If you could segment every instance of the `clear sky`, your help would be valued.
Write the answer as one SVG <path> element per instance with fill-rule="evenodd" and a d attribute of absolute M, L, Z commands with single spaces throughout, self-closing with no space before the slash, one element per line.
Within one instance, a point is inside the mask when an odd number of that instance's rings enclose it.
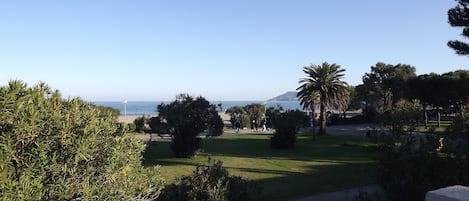
<path fill-rule="evenodd" d="M 11 1 L 0 1 L 0 85 L 4 85 L 11 79 L 22 79 L 31 85 L 43 81 L 62 92 L 64 96 L 79 96 L 89 101 L 130 100 L 143 100 L 147 101 L 172 100 L 176 94 L 184 92 L 194 95 L 201 95 L 212 101 L 223 100 L 264 100 L 297 88 L 299 80 L 305 76 L 302 71 L 303 66 L 325 62 L 336 63 L 346 69 L 346 81 L 353 85 L 360 84 L 362 76 L 378 61 L 393 64 L 403 63 L 415 66 L 418 74 L 433 72 L 440 73 L 458 69 L 469 69 L 469 58 L 456 55 L 446 44 L 448 40 L 460 39 L 461 28 L 451 28 L 447 22 L 447 10 L 457 4 L 452 0 L 293 0 L 190 0 L 184 1 L 130 0 L 124 1 L 114 0 L 36 1 L 15 0 Z"/>

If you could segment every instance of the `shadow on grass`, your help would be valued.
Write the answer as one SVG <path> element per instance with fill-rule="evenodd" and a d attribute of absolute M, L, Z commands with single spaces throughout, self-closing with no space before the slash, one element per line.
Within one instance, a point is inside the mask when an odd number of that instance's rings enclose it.
<path fill-rule="evenodd" d="M 203 140 L 203 151 L 198 155 L 204 157 L 196 157 L 192 159 L 179 159 L 172 156 L 170 149 L 170 141 L 159 141 L 149 144 L 144 154 L 143 166 L 161 165 L 167 167 L 195 166 L 200 163 L 206 162 L 206 156 L 211 156 L 225 160 L 224 167 L 228 169 L 231 174 L 246 175 L 261 183 L 264 187 L 264 192 L 267 200 L 285 200 L 320 193 L 334 191 L 346 188 L 374 183 L 374 176 L 377 165 L 375 160 L 377 148 L 375 144 L 362 139 L 340 136 L 325 136 L 315 137 L 304 135 L 299 135 L 294 149 L 280 150 L 270 149 L 269 136 L 246 135 L 244 136 L 235 136 L 211 138 Z"/>

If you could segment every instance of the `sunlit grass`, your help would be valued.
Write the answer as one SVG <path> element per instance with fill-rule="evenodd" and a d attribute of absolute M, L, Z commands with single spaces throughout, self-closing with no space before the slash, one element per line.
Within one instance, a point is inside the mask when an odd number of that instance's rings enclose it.
<path fill-rule="evenodd" d="M 170 141 L 159 141 L 148 147 L 145 156 L 144 165 L 149 166 L 158 164 L 162 166 L 161 170 L 164 178 L 169 182 L 182 175 L 191 174 L 196 164 L 207 162 L 208 156 L 213 160 L 221 160 L 226 168 L 234 175 L 238 175 L 258 181 L 263 184 L 267 200 L 282 200 L 325 192 L 336 191 L 344 188 L 374 183 L 374 177 L 376 166 L 376 145 L 363 139 L 351 137 L 337 136 L 323 136 L 299 135 L 295 148 L 288 150 L 274 150 L 270 148 L 268 135 L 241 135 L 237 136 L 223 136 L 203 140 L 203 148 L 198 155 L 190 159 L 173 158 L 169 147 Z"/>

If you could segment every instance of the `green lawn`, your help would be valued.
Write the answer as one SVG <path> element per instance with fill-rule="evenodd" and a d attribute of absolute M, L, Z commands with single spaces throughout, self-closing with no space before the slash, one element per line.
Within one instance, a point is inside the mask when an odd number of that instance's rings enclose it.
<path fill-rule="evenodd" d="M 225 167 L 229 170 L 230 174 L 243 176 L 260 182 L 264 187 L 264 191 L 267 200 L 283 200 L 325 192 L 329 192 L 351 187 L 370 184 L 374 183 L 374 177 L 377 164 L 375 160 L 377 145 L 360 138 L 337 136 L 329 136 L 313 137 L 309 135 L 299 135 L 296 147 L 290 150 L 274 150 L 269 147 L 269 135 L 244 135 L 240 136 L 225 136 L 203 140 L 203 150 L 196 157 L 189 159 L 172 158 L 168 141 L 159 141 L 148 147 L 143 162 L 145 166 L 149 166 L 158 164 L 162 166 L 161 170 L 164 178 L 169 182 L 182 175 L 191 173 L 196 164 L 206 162 L 209 155 L 213 160 L 222 160 Z"/>

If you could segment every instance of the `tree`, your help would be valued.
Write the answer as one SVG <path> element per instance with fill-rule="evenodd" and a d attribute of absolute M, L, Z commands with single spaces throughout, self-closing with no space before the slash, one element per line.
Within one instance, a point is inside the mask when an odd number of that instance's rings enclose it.
<path fill-rule="evenodd" d="M 464 118 L 465 109 L 468 105 L 469 101 L 469 70 L 458 70 L 454 71 L 448 72 L 441 75 L 443 83 L 443 85 L 447 89 L 445 90 L 446 94 L 446 99 L 450 105 L 452 105 L 456 107 L 461 117 Z"/>
<path fill-rule="evenodd" d="M 260 123 L 265 117 L 266 108 L 264 105 L 257 103 L 254 103 L 244 106 L 244 109 L 249 117 L 249 118 L 251 122 L 254 120 L 258 123 Z"/>
<path fill-rule="evenodd" d="M 325 62 L 320 65 L 312 65 L 304 67 L 303 72 L 307 74 L 307 78 L 302 79 L 299 81 L 300 87 L 296 88 L 298 89 L 300 95 L 298 97 L 301 103 L 310 103 L 315 101 L 307 100 L 315 97 L 313 93 L 318 93 L 320 102 L 320 127 L 319 134 L 326 134 L 326 107 L 330 107 L 334 105 L 340 105 L 344 103 L 344 100 L 347 96 L 347 84 L 343 81 L 345 69 L 341 69 L 340 65 L 334 64 L 330 64 Z"/>
<path fill-rule="evenodd" d="M 425 128 L 428 128 L 428 121 L 427 106 L 433 106 L 431 107 L 439 106 L 436 100 L 438 96 L 443 96 L 442 91 L 441 91 L 437 81 L 439 75 L 433 73 L 429 74 L 420 75 L 410 80 L 409 81 L 409 85 L 411 92 L 408 97 L 410 99 L 419 99 L 422 105 L 425 121 Z"/>
<path fill-rule="evenodd" d="M 235 127 L 237 121 L 240 125 L 247 126 L 248 126 L 249 120 L 249 118 L 246 111 L 245 111 L 244 107 L 238 106 L 233 106 L 226 110 L 226 115 L 227 113 L 230 117 L 230 121 L 233 127 Z"/>
<path fill-rule="evenodd" d="M 465 110 L 469 102 L 469 70 L 458 70 L 449 72 L 439 75 L 434 73 L 421 75 L 408 81 L 411 92 L 408 98 L 412 99 L 416 98 L 421 100 L 425 113 L 425 117 L 427 118 L 425 108 L 429 105 L 437 109 L 438 115 L 438 125 L 440 125 L 440 113 L 439 108 L 444 108 L 448 109 L 451 105 L 456 108 L 462 118 L 464 118 Z"/>
<path fill-rule="evenodd" d="M 464 27 L 462 32 L 462 36 L 466 38 L 469 38 L 469 0 L 456 0 L 458 1 L 458 5 L 456 7 L 452 8 L 448 11 L 448 21 L 451 26 L 456 27 Z M 469 55 L 469 44 L 467 43 L 455 40 L 454 40 L 447 42 L 447 45 L 456 51 L 456 54 L 463 55 Z"/>
<path fill-rule="evenodd" d="M 172 131 L 173 136 L 171 146 L 173 154 L 177 157 L 190 157 L 194 155 L 196 150 L 201 147 L 201 139 L 196 137 L 202 132 L 207 130 L 209 135 L 220 135 L 223 131 L 223 123 L 216 109 L 216 105 L 211 105 L 205 98 L 201 97 L 194 98 L 186 94 L 181 94 L 176 96 L 176 100 L 168 104 L 162 103 L 156 107 L 158 108 L 159 116 Z"/>
<path fill-rule="evenodd" d="M 374 66 L 370 66 L 371 72 L 364 75 L 362 79 L 363 81 L 363 86 L 357 87 L 357 92 L 366 94 L 360 94 L 361 97 L 367 98 L 367 107 L 371 106 L 366 112 L 376 111 L 383 112 L 391 109 L 399 100 L 403 98 L 409 93 L 409 89 L 407 83 L 408 80 L 416 76 L 415 71 L 415 67 L 404 64 L 392 65 L 379 62 Z"/>
<path fill-rule="evenodd" d="M 315 111 L 317 103 L 318 103 L 320 99 L 318 91 L 309 91 L 305 88 L 298 91 L 297 96 L 300 102 L 300 106 L 301 104 L 303 108 L 303 110 L 310 111 L 310 118 L 312 119 L 313 123 L 313 134 L 315 131 L 315 117 L 316 111 Z"/>
<path fill-rule="evenodd" d="M 111 112 L 106 112 L 100 108 L 76 98 L 63 100 L 59 92 L 53 91 L 43 83 L 30 87 L 20 81 L 10 81 L 7 86 L 0 87 L 0 200 L 143 200 L 156 198 L 163 186 L 162 181 L 155 168 L 142 168 L 141 163 L 144 144 L 140 141 L 128 135 L 116 136 L 116 120 Z"/>

